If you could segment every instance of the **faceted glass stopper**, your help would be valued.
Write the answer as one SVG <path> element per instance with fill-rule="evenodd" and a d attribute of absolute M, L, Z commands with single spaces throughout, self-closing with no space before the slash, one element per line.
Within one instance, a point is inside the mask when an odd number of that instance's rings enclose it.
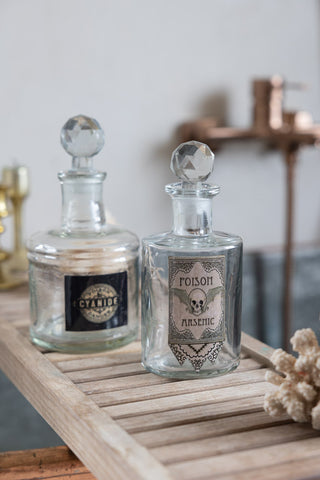
<path fill-rule="evenodd" d="M 61 143 L 63 147 L 68 153 L 74 157 L 83 158 L 91 157 L 97 154 L 101 150 L 104 145 L 104 133 L 100 125 L 95 119 L 83 115 L 79 115 L 69 119 L 63 127 L 61 131 Z"/>
<path fill-rule="evenodd" d="M 206 144 L 196 141 L 190 141 L 179 145 L 173 152 L 171 160 L 171 169 L 174 174 L 182 180 L 193 183 L 202 182 L 206 180 L 209 177 L 213 170 L 214 160 L 214 154 Z"/>

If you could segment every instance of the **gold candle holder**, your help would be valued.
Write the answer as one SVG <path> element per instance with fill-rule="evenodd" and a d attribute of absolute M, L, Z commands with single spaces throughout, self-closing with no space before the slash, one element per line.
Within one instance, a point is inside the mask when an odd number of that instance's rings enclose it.
<path fill-rule="evenodd" d="M 23 203 L 29 192 L 29 176 L 27 167 L 23 166 L 14 166 L 12 167 L 4 167 L 2 171 L 2 182 L 7 188 L 7 195 L 11 202 L 13 208 L 14 226 L 14 248 L 9 261 L 9 268 L 11 275 L 20 280 L 20 283 L 27 280 L 27 272 L 28 268 L 27 251 L 23 243 L 22 232 L 22 211 Z"/>
<path fill-rule="evenodd" d="M 10 273 L 10 266 L 11 254 L 0 246 L 0 290 L 4 290 L 12 288 L 20 284 L 22 282 L 19 280 L 14 278 Z M 8 188 L 6 185 L 0 184 L 0 235 L 4 233 L 5 229 L 2 220 L 8 216 L 9 214 L 7 194 Z"/>

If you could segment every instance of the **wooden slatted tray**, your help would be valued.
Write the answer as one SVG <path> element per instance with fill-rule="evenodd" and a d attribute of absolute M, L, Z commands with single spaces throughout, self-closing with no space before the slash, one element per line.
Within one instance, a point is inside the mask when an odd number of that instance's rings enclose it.
<path fill-rule="evenodd" d="M 27 291 L 22 289 L 1 295 L 0 350 L 0 367 L 98 480 L 145 479 L 159 480 L 242 479 L 299 479 L 311 477 L 320 472 L 320 434 L 308 425 L 292 423 L 288 417 L 271 418 L 263 410 L 263 395 L 275 387 L 264 381 L 265 370 L 270 366 L 271 348 L 244 334 L 242 359 L 239 368 L 233 373 L 213 379 L 176 381 L 163 378 L 146 372 L 140 364 L 140 344 L 136 342 L 114 352 L 86 355 L 70 355 L 38 351 L 30 342 L 27 335 L 28 313 Z"/>

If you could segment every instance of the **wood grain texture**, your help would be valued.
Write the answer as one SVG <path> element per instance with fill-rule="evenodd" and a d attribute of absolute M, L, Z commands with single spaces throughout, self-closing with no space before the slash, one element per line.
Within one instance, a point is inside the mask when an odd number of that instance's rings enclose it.
<path fill-rule="evenodd" d="M 83 382 L 77 384 L 79 389 L 88 394 L 102 393 L 126 389 L 130 388 L 147 387 L 154 385 L 162 385 L 172 383 L 177 386 L 179 382 L 175 380 L 152 374 L 145 371 L 143 375 L 136 375 L 111 378 L 104 378 L 99 380 Z M 260 363 L 252 359 L 249 358 L 242 361 L 237 371 L 237 373 L 244 371 L 257 370 L 262 368 Z M 214 385 L 218 385 L 218 379 L 215 379 Z M 187 387 L 186 381 L 182 383 Z M 196 383 L 200 382 L 203 380 L 197 380 Z M 194 383 L 193 379 L 190 383 Z"/>
<path fill-rule="evenodd" d="M 91 381 L 95 381 L 107 379 L 112 378 L 117 378 L 123 376 L 138 375 L 145 374 L 145 370 L 139 361 L 138 363 L 133 363 L 116 365 L 100 368 L 95 368 L 78 371 L 67 372 L 66 375 L 72 382 L 77 384 L 86 382 Z"/>
<path fill-rule="evenodd" d="M 71 362 L 80 360 L 85 359 L 89 360 L 95 358 L 102 357 L 114 359 L 120 363 L 122 363 L 122 358 L 126 358 L 131 355 L 138 355 L 137 361 L 141 356 L 141 345 L 139 341 L 135 341 L 122 347 L 115 351 L 111 350 L 100 352 L 88 354 L 89 353 L 79 354 L 75 354 L 55 352 L 45 352 L 45 356 L 52 362 L 57 363 L 55 362 L 73 361 Z M 123 363 L 127 363 L 126 361 Z"/>
<path fill-rule="evenodd" d="M 210 404 L 229 401 L 229 400 L 247 398 L 249 403 L 251 397 L 260 396 L 267 392 L 275 390 L 274 386 L 265 382 L 258 382 L 258 383 L 239 385 L 213 390 L 192 393 L 178 394 L 174 398 L 168 397 L 142 400 L 131 403 L 131 402 L 103 407 L 103 410 L 108 412 L 112 417 L 117 419 L 137 415 L 142 415 L 150 413 L 155 413 L 194 406 L 203 407 Z"/>
<path fill-rule="evenodd" d="M 52 427 L 63 439 L 99 480 L 105 480 L 105 472 L 108 471 L 108 478 L 116 480 L 125 479 L 147 479 L 152 473 L 152 478 L 162 480 L 171 477 L 165 470 L 154 458 L 119 426 L 92 401 L 87 397 L 63 374 L 14 329 L 10 326 L 2 324 L 0 328 L 0 360 L 2 368 L 9 378 L 13 378 L 15 384 Z"/>
<path fill-rule="evenodd" d="M 142 401 L 146 398 L 149 400 L 156 399 L 174 397 L 181 395 L 196 393 L 199 400 L 204 392 L 212 391 L 212 398 L 214 402 L 219 389 L 224 388 L 228 388 L 248 384 L 248 378 L 250 378 L 250 383 L 255 384 L 260 382 L 264 382 L 266 369 L 261 369 L 250 372 L 250 376 L 245 372 L 240 372 L 235 375 L 224 376 L 216 378 L 214 382 L 210 379 L 188 380 L 181 382 L 174 382 L 157 385 L 148 385 L 140 387 L 130 388 L 96 394 L 90 396 L 99 406 L 118 405 L 125 403 L 132 403 Z M 171 399 L 171 407 L 175 402 L 176 398 Z"/>
<path fill-rule="evenodd" d="M 145 371 L 140 364 L 140 345 L 138 341 L 115 351 L 77 355 L 38 351 L 28 340 L 28 301 L 26 288 L 0 295 L 2 309 L 0 313 L 0 365 L 21 391 L 78 456 L 80 460 L 65 447 L 37 453 L 31 458 L 27 452 L 14 452 L 0 456 L 0 480 L 44 479 L 67 480 L 170 480 L 257 480 L 296 480 L 319 478 L 320 466 L 320 433 L 305 424 L 295 424 L 286 416 L 272 418 L 263 411 L 263 394 L 276 388 L 263 380 L 266 369 L 271 366 L 270 359 L 273 349 L 245 334 L 241 335 L 243 342 L 240 365 L 236 371 L 224 376 L 208 379 L 178 381 L 157 376 Z"/>
<path fill-rule="evenodd" d="M 75 480 L 97 480 L 72 452 L 65 446 L 50 448 L 0 453 L 0 480 L 33 480 L 37 479 L 56 480 L 70 479 Z"/>
<path fill-rule="evenodd" d="M 287 417 L 283 416 L 278 418 L 272 418 L 263 411 L 240 415 L 235 415 L 228 417 L 182 425 L 166 428 L 161 428 L 154 431 L 141 432 L 133 435 L 141 444 L 152 448 L 167 445 L 173 445 L 177 443 L 202 439 L 210 439 L 222 435 L 253 430 L 267 426 L 282 425 L 290 421 Z"/>
<path fill-rule="evenodd" d="M 309 425 L 289 423 L 291 424 L 286 424 L 251 430 L 228 434 L 214 437 L 210 437 L 210 442 L 207 438 L 195 441 L 188 441 L 168 446 L 158 447 L 152 449 L 152 453 L 165 464 L 179 463 L 186 461 L 197 460 L 201 458 L 212 457 L 223 454 L 248 450 L 273 445 L 281 445 L 281 443 L 299 440 L 312 437 L 318 437 L 319 434 L 314 430 L 310 429 Z"/>
<path fill-rule="evenodd" d="M 291 461 L 268 466 L 268 468 L 253 468 L 239 472 L 239 471 L 219 477 L 224 480 L 318 480 L 320 476 L 320 458 L 318 454 L 307 458 L 301 458 L 297 460 L 291 460 Z M 208 476 L 203 478 L 202 480 L 212 480 L 212 473 Z"/>
<path fill-rule="evenodd" d="M 241 333 L 241 339 L 242 351 L 252 358 L 257 360 L 266 366 L 273 368 L 273 365 L 270 359 L 274 349 L 266 344 L 252 337 L 244 332 Z"/>
<path fill-rule="evenodd" d="M 118 419 L 118 423 L 130 433 L 135 433 L 180 425 L 185 425 L 201 421 L 213 420 L 218 418 L 222 418 L 234 415 L 241 415 L 245 413 L 251 413 L 263 410 L 263 396 L 250 398 L 249 403 L 247 398 L 225 401 L 206 405 L 203 409 L 196 406 L 191 406 L 177 410 L 173 409 L 158 413 L 153 413 Z"/>
<path fill-rule="evenodd" d="M 249 449 L 245 451 L 237 452 L 233 452 L 229 454 L 224 454 L 208 458 L 184 462 L 168 466 L 170 472 L 173 474 L 174 478 L 188 480 L 200 480 L 206 478 L 212 478 L 213 472 L 215 477 L 222 476 L 229 473 L 238 474 L 243 471 L 254 469 L 265 470 L 278 464 L 288 463 L 300 459 L 307 460 L 316 457 L 319 453 L 319 438 L 313 438 L 300 441 L 285 443 L 281 443 L 281 448 L 277 445 L 268 446 L 261 449 Z"/>
<path fill-rule="evenodd" d="M 126 364 L 135 363 L 140 363 L 141 353 L 140 351 L 136 353 L 134 352 L 125 352 L 119 353 L 116 356 L 104 353 L 104 355 L 99 355 L 91 354 L 91 357 L 86 357 L 74 359 L 73 358 L 62 361 L 60 360 L 55 362 L 60 371 L 64 373 L 85 370 L 108 367 L 109 366 Z M 51 353 L 46 356 L 52 361 L 53 356 Z"/>

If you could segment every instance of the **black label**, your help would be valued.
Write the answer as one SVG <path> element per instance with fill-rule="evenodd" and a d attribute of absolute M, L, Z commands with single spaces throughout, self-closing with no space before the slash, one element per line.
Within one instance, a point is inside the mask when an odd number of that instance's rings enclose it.
<path fill-rule="evenodd" d="M 65 275 L 65 309 L 66 331 L 89 331 L 116 328 L 127 324 L 127 272 L 122 272 L 106 275 L 78 276 Z"/>

